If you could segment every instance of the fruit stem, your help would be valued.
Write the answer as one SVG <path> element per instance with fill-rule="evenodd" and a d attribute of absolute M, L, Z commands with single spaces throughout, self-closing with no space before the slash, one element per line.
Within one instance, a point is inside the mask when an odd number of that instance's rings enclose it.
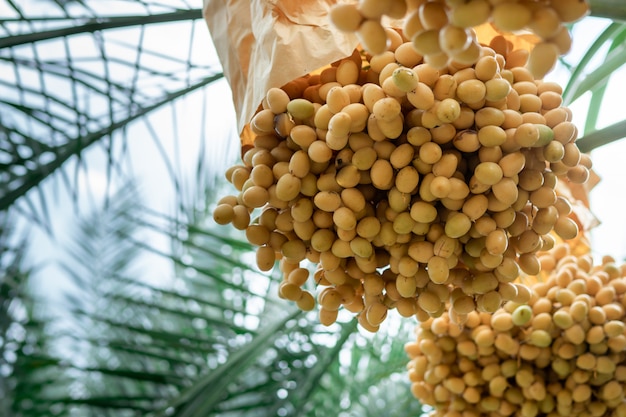
<path fill-rule="evenodd" d="M 589 3 L 591 12 L 591 16 L 608 18 L 615 21 L 619 21 L 626 22 L 626 3 L 622 0 L 589 0 Z"/>
<path fill-rule="evenodd" d="M 607 127 L 588 134 L 577 140 L 576 143 L 581 152 L 589 152 L 600 147 L 622 139 L 626 137 L 626 120 L 623 120 Z"/>

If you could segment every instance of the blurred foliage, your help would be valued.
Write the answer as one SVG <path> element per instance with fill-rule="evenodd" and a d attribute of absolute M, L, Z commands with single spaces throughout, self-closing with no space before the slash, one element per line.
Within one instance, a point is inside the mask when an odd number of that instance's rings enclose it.
<path fill-rule="evenodd" d="M 70 315 L 54 336 L 55 342 L 62 346 L 66 382 L 47 380 L 48 385 L 57 388 L 52 397 L 29 394 L 35 405 L 44 400 L 46 407 L 53 405 L 60 415 L 103 416 L 263 416 L 278 415 L 319 416 L 343 414 L 365 416 L 396 415 L 400 410 L 407 415 L 420 415 L 421 407 L 410 394 L 408 380 L 401 374 L 407 360 L 402 347 L 409 338 L 412 325 L 393 330 L 393 334 L 382 333 L 368 340 L 356 331 L 356 321 L 348 320 L 331 328 L 320 326 L 314 316 L 307 315 L 275 296 L 279 276 L 259 274 L 252 266 L 252 247 L 240 236 L 226 236 L 206 225 L 186 225 L 162 216 L 151 223 L 134 194 L 126 192 L 115 196 L 104 211 L 95 213 L 78 223 L 68 247 L 69 258 L 62 267 L 74 280 L 73 290 L 66 297 Z M 158 283 L 143 269 L 141 259 L 149 253 L 164 257 L 173 264 L 169 284 Z M 178 236 L 181 250 L 162 254 L 150 244 L 150 237 L 159 234 Z M 32 415 L 22 402 L 12 405 L 24 416 Z"/>
<path fill-rule="evenodd" d="M 26 240 L 14 240 L 13 218 L 5 213 L 0 212 L 0 415 L 16 417 L 29 416 L 55 416 L 59 408 L 51 407 L 50 399 L 56 395 L 60 384 L 69 383 L 61 359 L 52 353 L 50 345 L 52 336 L 48 331 L 49 321 L 42 318 L 36 307 L 38 300 L 34 299 L 28 288 L 28 280 L 33 271 L 26 266 L 25 258 L 26 252 Z"/>

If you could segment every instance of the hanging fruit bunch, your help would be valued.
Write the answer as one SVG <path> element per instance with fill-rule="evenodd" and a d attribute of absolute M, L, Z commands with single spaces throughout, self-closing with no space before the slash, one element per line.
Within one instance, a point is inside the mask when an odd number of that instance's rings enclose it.
<path fill-rule="evenodd" d="M 375 332 L 391 310 L 423 320 L 445 314 L 453 322 L 464 323 L 474 311 L 493 313 L 506 301 L 527 302 L 531 294 L 526 286 L 514 282 L 522 272 L 533 276 L 541 270 L 537 252 L 554 247 L 553 231 L 564 240 L 577 236 L 578 226 L 569 216 L 572 205 L 554 191 L 559 181 L 586 182 L 592 162 L 576 148 L 577 131 L 570 110 L 562 105 L 561 86 L 538 79 L 553 66 L 557 54 L 546 55 L 546 61 L 537 58 L 536 52 L 516 48 L 505 36 L 497 35 L 482 45 L 471 27 L 487 21 L 504 25 L 506 30 L 532 29 L 544 40 L 534 48 L 569 49 L 569 35 L 562 24 L 585 14 L 580 1 L 568 2 L 497 2 L 502 5 L 515 4 L 537 19 L 520 23 L 486 0 L 413 2 L 396 1 L 363 1 L 356 5 L 339 5 L 331 11 L 331 20 L 342 30 L 357 30 L 364 48 L 314 74 L 308 74 L 279 88 L 270 88 L 249 126 L 255 135 L 253 145 L 243 148 L 243 161 L 225 173 L 239 194 L 222 198 L 214 212 L 214 221 L 244 230 L 249 241 L 257 246 L 257 265 L 267 272 L 278 261 L 284 278 L 278 294 L 307 311 L 319 304 L 320 322 L 330 325 L 342 307 L 357 315 L 363 328 Z M 384 14 L 397 18 L 407 15 L 403 31 L 380 26 Z M 304 260 L 319 265 L 311 278 Z M 478 18 L 469 6 L 489 11 Z"/>
<path fill-rule="evenodd" d="M 417 341 L 406 344 L 406 350 L 411 359 L 408 368 L 413 394 L 422 402 L 436 408 L 432 416 L 501 415 L 537 416 L 626 416 L 624 393 L 626 382 L 626 344 L 625 321 L 626 265 L 618 266 L 611 257 L 604 257 L 601 265 L 594 265 L 590 254 L 574 256 L 568 244 L 560 244 L 542 256 L 546 280 L 531 285 L 531 296 L 528 305 L 508 302 L 494 314 L 470 312 L 464 328 L 452 323 L 448 312 L 419 324 L 417 331 Z"/>
<path fill-rule="evenodd" d="M 583 0 L 550 0 L 544 1 L 488 0 L 361 0 L 357 3 L 336 4 L 330 15 L 333 24 L 342 31 L 355 32 L 366 50 L 374 55 L 384 53 L 390 40 L 383 25 L 382 18 L 403 19 L 402 32 L 405 38 L 411 41 L 414 49 L 424 57 L 424 62 L 438 69 L 444 69 L 452 64 L 473 65 L 481 56 L 480 43 L 474 29 L 484 24 L 488 24 L 499 32 L 512 33 L 519 37 L 522 30 L 537 36 L 539 41 L 531 51 L 527 66 L 535 78 L 542 78 L 555 64 L 558 56 L 567 53 L 571 46 L 571 37 L 564 24 L 576 21 L 589 13 L 589 4 Z"/>

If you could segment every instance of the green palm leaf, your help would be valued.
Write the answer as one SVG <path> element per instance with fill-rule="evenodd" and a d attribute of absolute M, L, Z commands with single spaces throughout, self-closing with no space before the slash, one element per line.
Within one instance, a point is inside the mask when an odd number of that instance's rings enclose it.
<path fill-rule="evenodd" d="M 589 152 L 596 148 L 626 137 L 626 118 L 598 131 L 597 121 L 602 108 L 607 87 L 614 73 L 626 64 L 626 23 L 613 22 L 597 38 L 578 62 L 574 65 L 568 65 L 573 68 L 568 82 L 564 89 L 563 96 L 565 104 L 570 104 L 587 93 L 591 94 L 589 109 L 584 129 L 584 135 L 577 142 L 578 147 L 585 152 Z M 602 60 L 598 65 L 597 60 L 604 53 Z M 603 52 L 608 43 L 607 53 Z"/>
<path fill-rule="evenodd" d="M 200 9 L 184 1 L 159 2 L 146 0 L 89 0 L 65 2 L 36 1 L 18 2 L 3 0 L 0 5 L 0 120 L 0 210 L 6 210 L 26 195 L 29 202 L 21 206 L 23 211 L 30 212 L 32 217 L 42 219 L 47 212 L 45 196 L 28 193 L 48 178 L 59 174 L 70 194 L 76 198 L 76 179 L 88 171 L 84 161 L 86 149 L 97 148 L 108 159 L 107 177 L 110 182 L 117 177 L 126 178 L 130 175 L 122 163 L 128 156 L 128 129 L 139 120 L 143 121 L 151 135 L 176 188 L 182 193 L 179 162 L 161 144 L 150 116 L 161 108 L 172 108 L 172 119 L 179 110 L 175 103 L 182 97 L 203 93 L 204 88 L 223 77 L 218 62 L 208 60 L 201 54 L 191 54 L 200 47 L 209 47 Z M 157 38 L 164 39 L 170 31 L 177 32 L 181 43 L 175 49 L 163 51 Z"/>
<path fill-rule="evenodd" d="M 67 382 L 64 375 L 65 364 L 51 351 L 50 342 L 56 335 L 50 332 L 50 324 L 48 320 L 38 320 L 39 313 L 36 307 L 38 299 L 33 295 L 28 283 L 33 269 L 26 266 L 25 252 L 26 246 L 21 233 L 14 228 L 14 217 L 0 212 L 0 404 L 0 415 L 19 417 L 57 416 L 63 410 L 50 407 L 59 385 Z"/>

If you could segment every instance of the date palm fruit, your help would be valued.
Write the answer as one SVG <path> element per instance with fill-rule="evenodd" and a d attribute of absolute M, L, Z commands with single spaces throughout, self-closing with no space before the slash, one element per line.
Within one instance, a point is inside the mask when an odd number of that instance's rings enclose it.
<path fill-rule="evenodd" d="M 545 279 L 532 285 L 530 299 L 526 305 L 510 301 L 493 314 L 470 312 L 462 328 L 452 320 L 454 309 L 436 318 L 430 318 L 418 325 L 416 341 L 406 344 L 405 349 L 409 356 L 408 375 L 412 385 L 412 392 L 419 401 L 433 407 L 432 417 L 464 415 L 567 416 L 623 416 L 626 409 L 624 390 L 626 386 L 626 265 L 618 266 L 611 257 L 603 257 L 601 265 L 594 265 L 590 255 L 575 255 L 568 244 L 560 244 L 541 256 L 546 267 L 542 274 Z"/>
<path fill-rule="evenodd" d="M 333 323 L 340 308 L 358 315 L 362 327 L 375 332 L 391 310 L 423 320 L 446 316 L 451 322 L 464 323 L 472 311 L 493 313 L 505 302 L 527 302 L 530 291 L 521 284 L 511 284 L 522 273 L 537 275 L 541 265 L 537 254 L 553 245 L 552 231 L 566 239 L 575 237 L 579 228 L 571 216 L 572 206 L 555 192 L 558 181 L 584 181 L 591 166 L 588 158 L 582 158 L 574 142 L 577 135 L 569 110 L 561 106 L 561 88 L 555 84 L 534 79 L 516 50 L 509 51 L 499 37 L 488 46 L 479 46 L 476 64 L 436 69 L 411 53 L 411 40 L 375 57 L 359 53 L 333 64 L 318 75 L 309 75 L 268 91 L 261 109 L 249 123 L 256 136 L 253 146 L 245 149 L 241 163 L 227 170 L 226 176 L 239 193 L 222 199 L 214 211 L 215 222 L 245 230 L 248 240 L 258 247 L 257 262 L 260 270 L 270 270 L 277 260 L 285 278 L 278 295 L 309 311 L 318 303 L 323 324 Z M 314 274 L 305 280 L 306 260 L 318 266 Z M 363 59 L 358 74 L 353 73 L 356 56 Z M 427 11 L 442 19 L 441 7 Z M 538 332 L 533 340 L 546 342 Z"/>
<path fill-rule="evenodd" d="M 473 0 L 461 1 L 439 0 L 420 1 L 396 0 L 361 0 L 356 4 L 337 4 L 331 9 L 330 20 L 337 29 L 346 32 L 356 33 L 366 51 L 374 55 L 385 53 L 389 34 L 381 24 L 382 17 L 387 16 L 396 19 L 404 18 L 404 34 L 411 43 L 415 52 L 424 57 L 424 61 L 441 70 L 451 65 L 473 65 L 480 57 L 479 43 L 472 29 L 484 24 L 491 24 L 495 29 L 504 33 L 518 32 L 524 30 L 534 34 L 541 41 L 528 57 L 527 67 L 535 78 L 541 78 L 554 66 L 559 55 L 567 53 L 571 45 L 571 37 L 565 25 L 580 19 L 589 13 L 589 5 L 587 0 Z"/>

